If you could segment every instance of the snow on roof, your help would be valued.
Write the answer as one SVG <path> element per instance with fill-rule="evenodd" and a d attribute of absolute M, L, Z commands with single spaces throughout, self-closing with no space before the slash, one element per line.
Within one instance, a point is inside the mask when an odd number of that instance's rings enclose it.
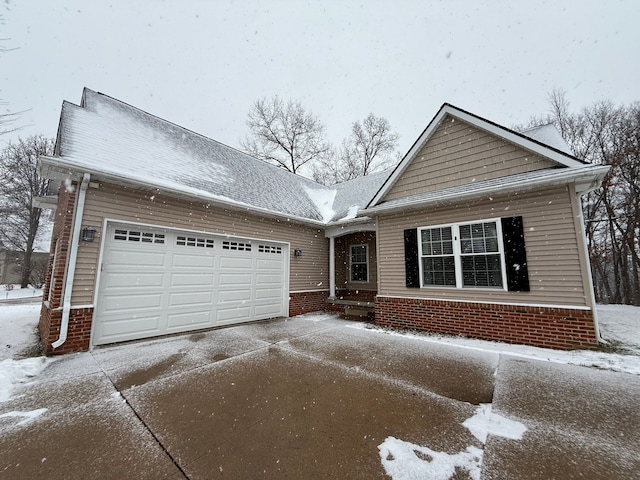
<path fill-rule="evenodd" d="M 79 171 L 86 170 L 160 189 L 165 188 L 198 197 L 204 200 L 210 199 L 300 218 L 323 222 L 323 212 L 308 194 L 308 190 L 329 190 L 310 180 L 264 162 L 232 148 L 159 118 L 105 95 L 85 89 L 81 107 L 67 102 L 63 104 L 59 142 L 61 163 Z"/>
<path fill-rule="evenodd" d="M 382 171 L 370 174 L 366 176 L 357 178 L 334 186 L 337 192 L 333 207 L 334 211 L 333 221 L 345 221 L 356 217 L 357 212 L 367 206 L 370 201 L 380 188 L 384 182 L 391 173 L 392 169 Z"/>
<path fill-rule="evenodd" d="M 552 123 L 529 128 L 520 132 L 524 135 L 532 139 L 556 149 L 562 152 L 573 156 L 574 154 L 557 129 Z"/>

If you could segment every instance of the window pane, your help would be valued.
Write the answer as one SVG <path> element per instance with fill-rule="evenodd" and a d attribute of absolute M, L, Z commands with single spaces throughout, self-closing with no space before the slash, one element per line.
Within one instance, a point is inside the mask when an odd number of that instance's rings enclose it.
<path fill-rule="evenodd" d="M 362 245 L 360 246 L 352 246 L 351 249 L 351 258 L 352 262 L 359 262 L 357 263 L 365 262 L 367 261 L 366 248 L 366 246 Z"/>
<path fill-rule="evenodd" d="M 451 255 L 446 257 L 423 257 L 423 285 L 455 286 L 455 268 L 454 259 Z"/>
<path fill-rule="evenodd" d="M 453 248 L 451 227 L 443 227 L 439 228 L 421 230 L 422 252 L 423 256 L 440 255 L 451 255 L 453 252 Z"/>
<path fill-rule="evenodd" d="M 351 269 L 351 281 L 367 281 L 367 264 L 352 264 Z"/>
<path fill-rule="evenodd" d="M 470 256 L 462 256 L 463 284 L 470 287 L 502 287 L 502 281 L 501 262 L 500 255 L 474 255 Z"/>

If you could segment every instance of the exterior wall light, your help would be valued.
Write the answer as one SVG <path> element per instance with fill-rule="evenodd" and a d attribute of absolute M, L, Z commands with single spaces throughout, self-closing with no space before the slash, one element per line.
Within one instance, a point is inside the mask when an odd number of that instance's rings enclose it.
<path fill-rule="evenodd" d="M 92 242 L 94 241 L 96 229 L 90 226 L 89 226 L 82 228 L 82 241 L 88 242 Z"/>
<path fill-rule="evenodd" d="M 297 257 L 303 256 L 302 255 L 302 250 L 300 249 L 295 249 L 294 252 L 294 256 Z"/>

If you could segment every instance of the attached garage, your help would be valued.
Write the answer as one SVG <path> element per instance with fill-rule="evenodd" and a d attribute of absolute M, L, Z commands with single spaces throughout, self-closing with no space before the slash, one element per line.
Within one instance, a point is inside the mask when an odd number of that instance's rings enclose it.
<path fill-rule="evenodd" d="M 284 316 L 288 314 L 288 268 L 289 248 L 288 244 L 259 240 L 147 227 L 141 225 L 108 223 L 105 232 L 94 321 L 92 345 L 98 345 Z"/>

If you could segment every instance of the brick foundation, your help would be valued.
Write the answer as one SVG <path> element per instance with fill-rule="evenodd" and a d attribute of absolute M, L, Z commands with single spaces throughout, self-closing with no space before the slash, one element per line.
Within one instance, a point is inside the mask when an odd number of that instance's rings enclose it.
<path fill-rule="evenodd" d="M 90 339 L 93 316 L 93 308 L 72 308 L 70 311 L 66 342 L 57 349 L 53 349 L 52 344 L 59 339 L 62 316 L 62 309 L 51 309 L 43 305 L 40 316 L 39 329 L 43 350 L 46 355 L 57 355 L 84 351 L 88 351 L 90 346 Z"/>
<path fill-rule="evenodd" d="M 561 308 L 488 304 L 402 298 L 395 298 L 380 296 L 376 298 L 375 323 L 380 326 L 404 329 L 412 329 L 442 334 L 459 335 L 475 338 L 566 350 L 577 349 L 595 349 L 597 345 L 593 316 L 591 310 Z"/>
<path fill-rule="evenodd" d="M 326 300 L 329 295 L 329 291 L 316 291 L 314 292 L 302 292 L 290 293 L 289 312 L 289 316 L 294 316 L 317 311 L 326 311 Z"/>
<path fill-rule="evenodd" d="M 347 300 L 351 299 L 355 300 L 368 301 L 374 302 L 377 294 L 377 290 L 351 289 L 336 289 L 336 298 L 344 299 Z"/>

